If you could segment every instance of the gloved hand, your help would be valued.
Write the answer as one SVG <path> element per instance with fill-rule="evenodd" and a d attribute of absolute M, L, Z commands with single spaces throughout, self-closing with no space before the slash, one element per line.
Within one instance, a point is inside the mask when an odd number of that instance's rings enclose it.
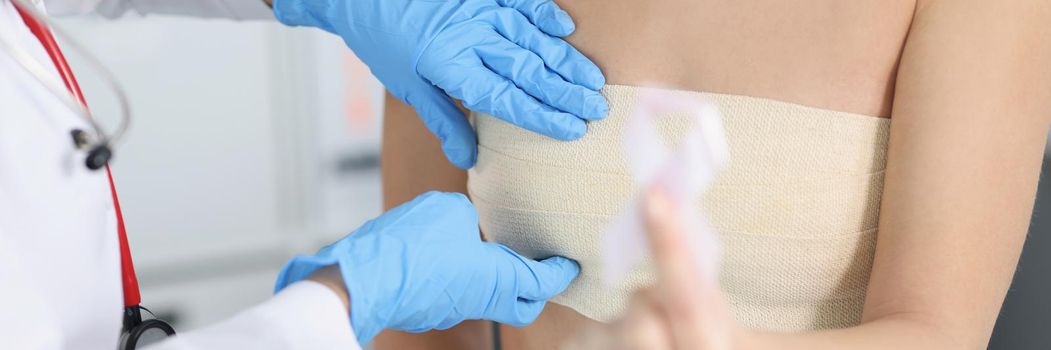
<path fill-rule="evenodd" d="M 585 120 L 601 119 L 608 113 L 608 103 L 597 91 L 606 82 L 598 67 L 559 37 L 568 35 L 576 29 L 570 17 L 551 0 L 275 0 L 273 4 L 276 18 L 286 25 L 317 27 L 340 36 L 394 96 L 414 107 L 429 129 L 441 139 L 443 151 L 453 164 L 464 169 L 473 166 L 477 156 L 476 136 L 464 115 L 446 95 L 462 100 L 467 108 L 493 115 L 523 128 L 562 140 L 574 140 L 586 132 Z"/>
<path fill-rule="evenodd" d="M 519 326 L 529 324 L 539 315 L 548 299 L 562 292 L 579 273 L 579 266 L 571 260 L 561 257 L 553 257 L 540 261 L 528 259 L 499 244 L 481 242 L 476 211 L 467 198 L 460 194 L 429 192 L 367 223 L 346 237 L 320 250 L 315 256 L 297 256 L 285 266 L 277 279 L 276 292 L 325 266 L 338 264 L 350 298 L 350 320 L 360 343 L 365 344 L 382 330 L 387 328 L 412 332 L 449 328 L 465 320 L 484 319 Z"/>

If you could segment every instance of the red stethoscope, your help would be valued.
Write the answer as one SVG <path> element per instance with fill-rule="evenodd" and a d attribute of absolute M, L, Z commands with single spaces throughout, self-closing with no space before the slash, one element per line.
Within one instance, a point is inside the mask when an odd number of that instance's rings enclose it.
<path fill-rule="evenodd" d="M 158 341 L 175 334 L 174 329 L 164 321 L 154 318 L 144 320 L 141 311 L 141 298 L 132 260 L 121 209 L 108 162 L 112 155 L 110 141 L 87 113 L 87 104 L 71 69 L 46 22 L 40 14 L 19 1 L 15 0 L 11 2 L 23 20 L 50 57 L 66 88 L 73 97 L 96 131 L 97 140 L 91 140 L 91 136 L 86 132 L 75 130 L 71 132 L 75 146 L 87 152 L 85 163 L 88 168 L 94 170 L 105 168 L 115 209 L 119 242 L 124 303 L 123 326 L 119 349 L 132 349 Z M 122 133 L 127 123 L 122 123 Z"/>

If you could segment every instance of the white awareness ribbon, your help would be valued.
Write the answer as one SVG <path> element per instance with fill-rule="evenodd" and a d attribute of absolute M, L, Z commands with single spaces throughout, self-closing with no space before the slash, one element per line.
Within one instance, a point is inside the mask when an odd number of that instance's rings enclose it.
<path fill-rule="evenodd" d="M 642 211 L 645 191 L 655 184 L 662 185 L 670 198 L 681 210 L 682 227 L 690 232 L 686 235 L 697 260 L 699 271 L 712 279 L 718 273 L 719 247 L 715 232 L 700 210 L 696 210 L 694 205 L 702 192 L 709 188 L 728 158 L 728 148 L 719 112 L 715 106 L 699 99 L 653 89 L 642 89 L 638 97 L 638 103 L 625 128 L 624 147 L 636 187 L 641 191 L 618 216 L 613 219 L 602 238 L 603 278 L 606 287 L 618 286 L 644 256 L 647 249 L 645 219 Z M 687 113 L 693 119 L 685 136 L 674 149 L 664 146 L 657 128 L 657 119 L 676 112 Z"/>

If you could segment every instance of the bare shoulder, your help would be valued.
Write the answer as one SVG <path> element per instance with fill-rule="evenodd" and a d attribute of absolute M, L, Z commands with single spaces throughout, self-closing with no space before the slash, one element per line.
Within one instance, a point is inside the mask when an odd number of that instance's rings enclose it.
<path fill-rule="evenodd" d="M 1047 121 L 1051 116 L 1046 110 L 1051 102 L 1051 0 L 1010 0 L 994 1 L 972 0 L 918 0 L 915 18 L 903 56 L 903 64 L 914 68 L 906 67 L 905 74 L 910 75 L 924 74 L 929 76 L 938 73 L 930 68 L 947 72 L 943 86 L 934 86 L 929 79 L 923 81 L 916 79 L 905 82 L 900 88 L 908 89 L 917 84 L 932 86 L 925 94 L 931 95 L 939 89 L 951 94 L 981 96 L 991 103 L 1007 104 L 1020 109 L 1018 114 Z"/>

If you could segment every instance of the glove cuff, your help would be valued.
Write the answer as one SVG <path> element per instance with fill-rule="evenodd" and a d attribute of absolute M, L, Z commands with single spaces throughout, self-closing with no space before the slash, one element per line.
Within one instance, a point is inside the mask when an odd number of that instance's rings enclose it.
<path fill-rule="evenodd" d="M 349 320 L 359 343 L 366 344 L 383 330 L 384 326 L 375 320 L 368 320 L 367 316 L 371 313 L 370 302 L 358 283 L 353 283 L 352 272 L 353 268 L 350 264 L 332 255 L 323 254 L 328 250 L 324 249 L 315 256 L 297 256 L 291 260 L 283 267 L 276 280 L 274 292 L 276 294 L 293 283 L 303 280 L 315 271 L 327 266 L 338 264 L 343 281 L 347 289 L 350 306 L 350 315 Z"/>

